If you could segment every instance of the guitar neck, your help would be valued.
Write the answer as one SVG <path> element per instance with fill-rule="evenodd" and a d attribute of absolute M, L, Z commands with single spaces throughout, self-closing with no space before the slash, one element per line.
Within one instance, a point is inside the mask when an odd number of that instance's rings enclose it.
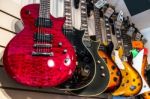
<path fill-rule="evenodd" d="M 49 17 L 50 13 L 50 0 L 40 0 L 40 4 L 39 15 L 40 18 L 51 18 Z"/>
<path fill-rule="evenodd" d="M 66 18 L 66 20 L 64 26 L 65 29 L 71 29 L 71 31 L 73 27 L 72 26 L 72 17 L 71 4 L 71 0 L 64 0 L 64 14 Z"/>
<path fill-rule="evenodd" d="M 84 36 L 84 37 L 89 38 L 88 28 L 88 24 L 87 19 L 88 18 L 87 15 L 87 7 L 86 0 L 81 0 L 81 29 L 85 31 Z"/>
<path fill-rule="evenodd" d="M 105 39 L 107 45 L 111 42 L 112 42 L 111 32 L 111 28 L 109 20 L 109 18 L 105 16 L 102 18 L 104 19 L 105 27 L 106 35 L 105 33 L 106 37 L 106 41 Z"/>
<path fill-rule="evenodd" d="M 121 24 L 117 21 L 115 21 L 114 24 L 114 29 L 117 41 L 118 45 L 118 46 L 122 46 L 123 44 L 122 38 L 121 35 Z M 118 26 L 118 24 L 119 24 L 119 25 Z"/>
<path fill-rule="evenodd" d="M 101 24 L 102 25 L 100 21 L 100 14 L 99 10 L 95 5 L 94 8 L 94 17 L 95 23 L 94 21 L 95 25 L 95 28 L 96 40 L 100 41 L 101 44 L 103 40 L 102 35 L 102 31 L 101 26 L 102 28 Z M 94 5 L 98 0 L 93 0 Z"/>
<path fill-rule="evenodd" d="M 122 30 L 122 34 L 123 44 L 124 50 L 125 54 L 124 52 L 125 56 L 129 56 L 130 54 L 130 52 L 132 49 L 131 37 L 126 34 L 126 31 Z"/>

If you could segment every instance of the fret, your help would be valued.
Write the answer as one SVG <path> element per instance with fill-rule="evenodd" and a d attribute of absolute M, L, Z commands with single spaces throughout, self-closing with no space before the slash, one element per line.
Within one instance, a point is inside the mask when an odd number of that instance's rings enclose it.
<path fill-rule="evenodd" d="M 50 0 L 40 0 L 40 5 L 39 16 L 42 18 L 49 18 L 50 8 Z"/>
<path fill-rule="evenodd" d="M 102 32 L 101 25 L 102 25 L 100 21 L 100 17 L 99 13 L 100 15 L 99 9 L 94 6 L 94 14 L 95 28 L 96 40 L 99 40 L 101 44 L 103 40 L 102 36 Z M 93 3 L 95 4 L 97 1 L 98 0 L 94 0 Z"/>
<path fill-rule="evenodd" d="M 72 17 L 71 4 L 71 0 L 64 0 L 64 14 L 66 18 L 64 26 L 65 29 L 73 29 L 72 24 Z"/>
<path fill-rule="evenodd" d="M 87 38 L 85 39 L 89 39 L 88 27 L 87 18 L 87 9 L 86 0 L 80 0 L 81 4 L 80 6 L 82 7 L 80 7 L 81 11 L 81 29 L 85 31 L 84 34 L 84 39 Z"/>
<path fill-rule="evenodd" d="M 106 38 L 107 38 L 107 44 L 109 44 L 110 42 L 112 42 L 112 38 L 111 38 L 111 26 L 110 27 L 109 18 L 107 16 L 110 16 L 110 14 L 107 11 L 108 11 L 108 9 L 111 9 L 111 8 L 108 8 L 105 13 L 103 19 L 104 19 L 104 23 L 105 23 L 105 29 L 106 29 Z M 107 16 L 105 15 L 107 13 Z M 108 15 L 109 14 L 109 15 Z"/>
<path fill-rule="evenodd" d="M 126 57 L 127 56 L 130 54 L 130 50 L 132 50 L 131 37 L 127 35 L 125 31 L 122 31 L 122 33 L 123 45 Z"/>

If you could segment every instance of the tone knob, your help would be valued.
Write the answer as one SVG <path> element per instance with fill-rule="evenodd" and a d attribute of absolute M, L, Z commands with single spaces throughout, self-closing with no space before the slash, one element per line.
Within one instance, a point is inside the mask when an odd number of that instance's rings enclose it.
<path fill-rule="evenodd" d="M 106 76 L 105 73 L 102 73 L 101 76 L 104 77 Z"/>
<path fill-rule="evenodd" d="M 108 20 L 108 18 L 105 18 L 106 23 Z"/>
<path fill-rule="evenodd" d="M 100 69 L 103 70 L 104 70 L 104 66 L 101 66 Z"/>
<path fill-rule="evenodd" d="M 109 26 L 108 22 L 107 24 L 106 22 L 106 26 Z"/>
<path fill-rule="evenodd" d="M 96 62 L 100 64 L 102 62 L 99 60 Z"/>
<path fill-rule="evenodd" d="M 64 49 L 63 52 L 65 55 L 67 53 L 67 49 Z"/>
<path fill-rule="evenodd" d="M 62 46 L 62 42 L 59 42 L 58 45 L 60 48 Z"/>
<path fill-rule="evenodd" d="M 54 56 L 54 53 L 52 52 L 50 52 L 50 56 Z"/>
<path fill-rule="evenodd" d="M 66 58 L 64 61 L 64 65 L 67 66 L 69 66 L 71 63 L 71 59 L 70 58 Z"/>

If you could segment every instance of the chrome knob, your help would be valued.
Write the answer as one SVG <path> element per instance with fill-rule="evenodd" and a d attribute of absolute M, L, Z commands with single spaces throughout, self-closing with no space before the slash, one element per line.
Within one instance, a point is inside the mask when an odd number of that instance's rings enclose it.
<path fill-rule="evenodd" d="M 59 42 L 58 45 L 60 48 L 62 46 L 62 42 Z"/>
<path fill-rule="evenodd" d="M 64 49 L 63 52 L 64 54 L 67 53 L 67 49 Z"/>
<path fill-rule="evenodd" d="M 102 73 L 101 76 L 104 77 L 106 76 L 105 73 Z"/>

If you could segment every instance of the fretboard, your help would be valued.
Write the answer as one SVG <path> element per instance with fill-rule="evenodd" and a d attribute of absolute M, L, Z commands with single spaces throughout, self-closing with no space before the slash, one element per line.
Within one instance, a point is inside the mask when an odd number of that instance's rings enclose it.
<path fill-rule="evenodd" d="M 95 28 L 96 40 L 99 40 L 102 44 L 102 33 L 100 19 L 100 14 L 99 10 L 95 5 L 94 7 L 94 17 L 95 23 L 94 21 L 95 25 Z M 98 0 L 93 0 L 94 5 Z"/>
<path fill-rule="evenodd" d="M 50 8 L 50 0 L 40 0 L 40 6 L 39 13 L 39 17 L 44 18 L 49 18 Z"/>
<path fill-rule="evenodd" d="M 89 36 L 88 29 L 87 16 L 87 7 L 86 0 L 80 0 L 81 4 L 81 29 L 84 30 L 85 30 L 84 36 L 88 36 L 87 37 Z"/>
<path fill-rule="evenodd" d="M 121 34 L 123 41 L 124 52 L 125 56 L 129 56 L 130 54 L 130 52 L 132 49 L 131 37 L 127 35 L 125 30 L 122 30 L 122 34 Z"/>
<path fill-rule="evenodd" d="M 64 0 L 64 14 L 66 18 L 66 20 L 64 26 L 65 29 L 72 29 L 72 17 L 71 4 L 71 0 Z"/>
<path fill-rule="evenodd" d="M 113 24 L 114 22 L 114 29 L 117 41 L 118 45 L 118 46 L 122 46 L 123 41 L 122 40 L 121 33 L 121 29 L 122 23 L 119 22 L 121 21 L 117 21 L 116 16 L 113 17 L 116 17 L 112 20 L 114 20 Z M 115 22 L 115 20 L 116 20 L 116 21 Z"/>

